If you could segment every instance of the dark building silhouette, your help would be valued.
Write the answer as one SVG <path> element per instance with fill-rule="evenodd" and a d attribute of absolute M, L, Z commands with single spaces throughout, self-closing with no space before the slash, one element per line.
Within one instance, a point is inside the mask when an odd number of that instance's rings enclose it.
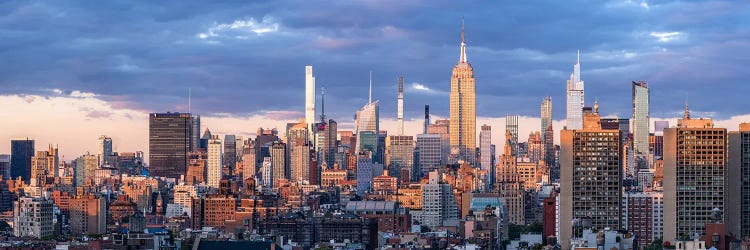
<path fill-rule="evenodd" d="M 25 182 L 29 182 L 31 173 L 31 159 L 34 155 L 35 146 L 34 145 L 34 140 L 27 139 L 11 140 L 11 175 L 13 180 L 20 176 Z"/>
<path fill-rule="evenodd" d="M 191 123 L 192 119 L 190 113 L 171 113 L 151 113 L 149 121 L 149 162 L 150 166 L 149 171 L 151 176 L 160 176 L 172 178 L 178 178 L 186 173 L 187 157 L 191 147 L 191 134 L 192 127 Z"/>

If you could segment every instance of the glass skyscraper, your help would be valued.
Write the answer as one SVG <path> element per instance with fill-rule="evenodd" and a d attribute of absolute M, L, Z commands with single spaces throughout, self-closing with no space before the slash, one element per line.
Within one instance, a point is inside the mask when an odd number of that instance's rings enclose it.
<path fill-rule="evenodd" d="M 584 94 L 584 81 L 581 80 L 580 73 L 580 52 L 578 52 L 578 59 L 574 66 L 573 74 L 571 72 L 570 78 L 567 82 L 566 107 L 566 125 L 568 130 L 581 129 L 583 125 L 583 120 Z"/>
<path fill-rule="evenodd" d="M 151 176 L 161 176 L 171 178 L 178 178 L 182 175 L 186 174 L 187 158 L 191 145 L 191 134 L 192 127 L 191 123 L 192 119 L 190 113 L 171 113 L 151 113 L 149 121 L 149 172 Z"/>
<path fill-rule="evenodd" d="M 634 82 L 632 84 L 632 127 L 634 151 L 639 168 L 647 168 L 647 164 L 645 160 L 648 159 L 649 149 L 649 103 L 650 99 L 649 94 L 649 89 L 645 81 Z"/>
<path fill-rule="evenodd" d="M 20 176 L 24 181 L 30 181 L 31 175 L 31 159 L 34 155 L 35 151 L 34 140 L 26 139 L 11 140 L 11 175 L 13 180 Z"/>

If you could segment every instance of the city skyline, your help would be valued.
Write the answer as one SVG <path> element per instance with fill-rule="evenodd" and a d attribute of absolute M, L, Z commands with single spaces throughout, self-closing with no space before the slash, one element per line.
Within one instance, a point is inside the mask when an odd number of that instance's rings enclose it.
<path fill-rule="evenodd" d="M 429 23 L 407 18 L 405 22 L 352 20 L 340 25 L 357 33 L 331 32 L 335 26 L 316 17 L 310 17 L 315 43 L 309 44 L 287 37 L 295 49 L 310 48 L 315 55 L 301 54 L 294 59 L 283 53 L 278 59 L 259 55 L 269 66 L 282 69 L 280 74 L 260 74 L 254 70 L 242 75 L 233 73 L 240 59 L 252 64 L 260 59 L 225 53 L 269 44 L 301 30 L 300 18 L 287 16 L 273 8 L 259 10 L 258 6 L 240 7 L 252 11 L 219 15 L 222 10 L 211 8 L 213 15 L 197 17 L 195 13 L 173 13 L 185 22 L 196 22 L 196 28 L 168 36 L 164 42 L 183 43 L 186 48 L 148 57 L 138 51 L 153 49 L 128 38 L 134 33 L 109 33 L 110 40 L 82 36 L 70 44 L 91 59 L 76 59 L 60 66 L 67 69 L 78 63 L 82 69 L 42 74 L 31 71 L 49 68 L 37 60 L 0 69 L 0 103 L 11 109 L 9 116 L 38 116 L 0 133 L 6 139 L 31 137 L 42 145 L 67 142 L 80 130 L 98 134 L 60 147 L 68 161 L 87 151 L 95 152 L 95 138 L 102 134 L 114 137 L 116 151 L 132 151 L 143 149 L 146 143 L 141 118 L 152 112 L 188 112 L 188 89 L 192 90 L 192 112 L 204 117 L 203 127 L 221 134 L 250 135 L 258 127 L 279 128 L 304 116 L 304 76 L 300 73 L 305 65 L 314 65 L 319 86 L 326 86 L 329 117 L 337 121 L 342 129 L 352 129 L 354 108 L 367 101 L 368 71 L 373 70 L 373 99 L 380 100 L 382 127 L 395 134 L 396 98 L 397 76 L 405 76 L 405 134 L 416 134 L 423 105 L 431 105 L 433 117 L 448 118 L 449 69 L 455 62 L 455 49 L 459 41 L 460 17 L 465 16 L 469 35 L 467 51 L 477 67 L 477 123 L 503 128 L 503 123 L 491 122 L 511 113 L 536 119 L 539 113 L 535 107 L 544 96 L 552 96 L 555 131 L 564 128 L 557 123 L 565 117 L 565 82 L 577 50 L 581 49 L 582 76 L 587 82 L 588 107 L 595 97 L 603 105 L 602 116 L 631 117 L 630 96 L 621 93 L 628 90 L 631 81 L 644 80 L 652 87 L 651 120 L 677 119 L 687 98 L 695 114 L 714 118 L 718 124 L 734 118 L 726 127 L 731 128 L 750 115 L 735 104 L 738 100 L 724 98 L 725 105 L 712 105 L 711 99 L 742 91 L 747 85 L 734 83 L 748 74 L 732 67 L 690 78 L 700 70 L 684 70 L 685 75 L 674 74 L 678 69 L 663 70 L 665 60 L 682 60 L 689 55 L 701 58 L 731 54 L 747 47 L 745 41 L 734 44 L 715 43 L 699 35 L 700 27 L 687 27 L 678 12 L 701 5 L 710 11 L 699 17 L 705 20 L 718 20 L 742 14 L 748 4 L 714 3 L 654 3 L 624 1 L 554 9 L 554 4 L 539 7 L 552 12 L 584 12 L 591 9 L 601 10 L 621 18 L 636 17 L 644 23 L 655 23 L 655 16 L 662 15 L 671 18 L 648 29 L 625 21 L 622 27 L 606 22 L 643 43 L 626 43 L 620 40 L 624 35 L 600 35 L 602 28 L 589 27 L 583 30 L 597 42 L 555 33 L 562 44 L 553 46 L 537 42 L 522 43 L 502 32 L 488 29 L 491 23 L 507 27 L 514 21 L 503 18 L 488 20 L 486 11 L 477 10 L 488 6 L 470 4 L 460 7 L 463 13 L 446 13 L 445 17 Z M 51 3 L 28 6 L 24 3 L 9 3 L 10 13 L 19 13 L 20 9 L 34 10 L 25 15 L 11 15 L 4 23 L 19 22 L 45 11 L 61 15 L 39 19 L 37 29 L 51 28 L 45 23 L 73 11 L 80 16 L 115 21 L 86 10 L 97 6 L 58 6 Z M 201 60 L 202 55 L 217 65 L 230 64 L 225 71 L 209 66 L 202 73 L 228 74 L 227 79 L 188 80 L 160 68 L 163 60 Z M 334 6 L 330 11 L 372 8 L 402 12 L 419 8 L 436 12 L 435 7 L 416 2 L 379 6 L 368 5 Z M 411 63 L 397 66 L 380 62 L 393 60 L 397 54 L 379 54 L 378 58 L 367 56 L 367 52 L 383 50 L 396 44 L 407 47 Z M 4 45 L 6 58 L 24 61 L 30 52 L 14 39 Z M 278 95 L 291 97 L 268 99 L 265 94 L 249 99 L 265 81 L 276 84 Z M 729 41 L 741 41 L 747 32 L 731 25 L 715 31 L 729 36 Z M 363 43 L 362 30 L 385 36 L 382 45 Z M 700 91 L 703 81 L 730 86 L 735 92 L 713 87 L 711 91 Z M 521 118 L 519 135 L 540 129 L 536 122 L 525 123 Z M 76 118 L 54 129 L 40 126 L 67 116 Z M 60 37 L 40 34 L 35 38 L 44 43 L 57 44 L 63 41 Z M 168 30 L 179 22 L 152 23 L 154 30 Z M 492 144 L 502 145 L 504 132 L 498 129 Z M 70 47 L 52 47 L 52 54 L 70 52 Z M 524 6 L 510 4 L 489 6 L 525 10 Z M 353 60 L 355 55 L 368 60 L 341 66 L 344 62 Z M 174 62 L 173 70 L 189 70 L 184 63 Z M 114 46 L 125 40 L 135 43 L 122 49 Z M 533 24 L 526 11 L 515 14 Z M 244 97 L 225 95 L 227 88 Z M 683 61 L 683 65 L 696 66 L 697 61 Z M 134 15 L 147 16 L 155 14 L 135 11 Z M 712 68 L 730 62 L 714 61 Z M 587 13 L 582 19 L 600 20 Z M 583 28 L 585 22 L 573 22 L 573 26 Z M 20 26 L 13 30 L 27 31 L 31 28 Z M 703 53 L 701 48 L 712 49 L 714 53 Z M 44 128 L 45 132 L 20 128 Z M 655 61 L 658 65 L 644 65 L 646 61 Z M 0 145 L 0 150 L 7 150 L 10 145 Z M 722 81 L 723 76 L 738 80 Z M 515 80 L 501 75 L 515 75 Z M 135 81 L 150 83 L 146 87 Z M 103 63 L 91 65 L 96 59 Z"/>

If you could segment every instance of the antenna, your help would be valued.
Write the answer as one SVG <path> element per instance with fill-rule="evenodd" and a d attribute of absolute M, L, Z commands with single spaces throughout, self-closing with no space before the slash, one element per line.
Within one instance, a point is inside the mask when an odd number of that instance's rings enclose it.
<path fill-rule="evenodd" d="M 371 103 L 372 103 L 372 72 L 370 69 L 369 76 L 369 95 L 368 104 Z"/>

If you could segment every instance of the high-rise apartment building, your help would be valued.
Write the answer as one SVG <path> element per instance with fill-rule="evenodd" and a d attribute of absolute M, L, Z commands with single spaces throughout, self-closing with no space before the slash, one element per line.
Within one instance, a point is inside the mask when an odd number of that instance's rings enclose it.
<path fill-rule="evenodd" d="M 650 116 L 649 105 L 650 100 L 649 89 L 647 83 L 643 81 L 636 82 L 632 81 L 632 125 L 634 155 L 639 169 L 649 168 L 648 160 L 650 151 L 649 148 L 649 120 Z"/>
<path fill-rule="evenodd" d="M 397 111 L 397 119 L 398 125 L 397 123 L 398 135 L 400 136 L 404 135 L 404 124 L 403 117 L 404 113 L 403 109 L 404 101 L 404 89 L 403 85 L 404 81 L 404 77 L 399 77 L 398 80 L 398 90 Z"/>
<path fill-rule="evenodd" d="M 428 172 L 429 179 L 427 184 L 422 185 L 422 202 L 423 216 L 422 225 L 433 228 L 450 225 L 450 223 L 455 223 L 459 218 L 459 211 L 456 197 L 453 193 L 453 187 L 449 184 L 444 183 L 439 172 L 437 171 Z"/>
<path fill-rule="evenodd" d="M 383 169 L 383 164 L 375 163 L 372 158 L 373 154 L 369 151 L 365 150 L 359 153 L 357 157 L 356 179 L 357 181 L 357 194 L 361 195 L 372 190 L 373 186 L 373 179 L 374 177 L 382 175 Z"/>
<path fill-rule="evenodd" d="M 663 209 L 664 207 L 663 192 L 626 192 L 623 196 L 623 227 L 633 234 L 637 236 L 638 246 L 642 248 L 646 247 L 655 240 L 663 236 L 663 222 L 664 218 Z"/>
<path fill-rule="evenodd" d="M 70 224 L 72 235 L 95 234 L 102 234 L 106 233 L 106 218 L 107 214 L 106 203 L 106 199 L 100 196 L 90 195 L 81 195 L 70 200 Z"/>
<path fill-rule="evenodd" d="M 526 156 L 530 162 L 534 163 L 538 163 L 540 160 L 544 160 L 544 146 L 542 142 L 541 133 L 538 131 L 534 131 L 530 133 L 526 143 L 527 147 L 527 152 Z"/>
<path fill-rule="evenodd" d="M 206 177 L 207 185 L 214 188 L 218 189 L 222 178 L 222 169 L 223 165 L 222 154 L 222 141 L 217 137 L 219 136 L 214 136 L 208 143 Z"/>
<path fill-rule="evenodd" d="M 113 143 L 112 138 L 109 137 L 105 135 L 102 135 L 98 138 L 97 143 L 97 151 L 98 165 L 102 165 L 106 164 L 108 160 L 107 158 L 112 155 L 113 155 Z"/>
<path fill-rule="evenodd" d="M 17 237 L 30 237 L 39 239 L 51 237 L 54 235 L 53 223 L 53 201 L 40 198 L 20 197 L 18 200 L 13 202 L 13 235 Z"/>
<path fill-rule="evenodd" d="M 726 196 L 734 198 L 725 200 L 726 212 L 726 218 L 731 218 L 726 221 L 727 227 L 727 231 L 741 237 L 750 236 L 750 123 L 741 123 L 739 126 L 739 131 L 730 131 L 728 137 L 728 150 Z"/>
<path fill-rule="evenodd" d="M 21 177 L 24 181 L 29 182 L 31 177 L 31 159 L 35 153 L 34 140 L 27 139 L 17 139 L 11 140 L 11 168 L 10 172 L 13 180 L 17 178 L 17 177 Z"/>
<path fill-rule="evenodd" d="M 308 126 L 308 138 L 314 138 L 313 129 L 315 122 L 315 78 L 313 74 L 313 66 L 307 65 L 305 69 L 305 121 Z"/>
<path fill-rule="evenodd" d="M 444 120 L 435 120 L 435 123 L 428 126 L 428 134 L 436 134 L 440 135 L 442 140 L 441 159 L 441 164 L 448 164 L 448 157 L 451 153 L 450 138 L 450 130 L 449 128 L 450 120 L 442 119 Z M 427 172 L 424 173 L 427 174 Z"/>
<path fill-rule="evenodd" d="M 464 37 L 464 29 L 462 23 L 460 53 L 460 57 L 458 62 L 453 69 L 451 80 L 450 101 L 450 124 L 449 128 L 450 132 L 451 162 L 462 160 L 471 164 L 476 165 L 476 156 L 475 152 L 476 144 L 476 91 L 475 80 L 472 66 L 468 62 L 466 55 L 466 45 Z"/>
<path fill-rule="evenodd" d="M 677 127 L 664 129 L 664 166 L 663 170 L 664 202 L 664 240 L 673 242 L 675 238 L 685 235 L 701 234 L 705 232 L 707 223 L 714 223 L 714 208 L 726 214 L 725 205 L 725 173 L 727 156 L 726 147 L 726 129 L 714 127 L 713 120 L 704 118 L 698 119 L 691 119 L 687 104 L 683 118 L 678 120 Z"/>
<path fill-rule="evenodd" d="M 511 147 L 513 156 L 519 156 L 519 115 L 508 115 L 505 120 L 506 126 L 506 132 L 507 130 L 506 136 L 510 136 L 505 141 L 509 142 Z"/>
<path fill-rule="evenodd" d="M 541 135 L 543 147 L 544 160 L 548 166 L 554 166 L 555 153 L 554 144 L 554 132 L 552 116 L 552 102 L 551 97 L 545 97 L 542 102 L 541 107 Z"/>
<path fill-rule="evenodd" d="M 200 115 L 196 115 L 191 117 L 191 144 L 190 151 L 193 152 L 197 151 L 200 147 L 201 134 Z"/>
<path fill-rule="evenodd" d="M 580 52 L 579 50 L 577 62 L 575 63 L 573 73 L 571 73 L 570 78 L 567 82 L 566 107 L 566 129 L 571 130 L 577 130 L 583 128 L 583 117 L 584 97 L 584 82 L 580 76 Z"/>
<path fill-rule="evenodd" d="M 149 121 L 149 174 L 152 176 L 159 176 L 178 179 L 180 175 L 186 174 L 187 156 L 190 151 L 192 134 L 191 115 L 187 113 L 151 113 Z"/>
<path fill-rule="evenodd" d="M 272 170 L 271 179 L 271 186 L 276 186 L 281 179 L 287 179 L 287 171 L 288 173 L 286 162 L 286 144 L 275 140 L 269 149 L 269 153 L 271 161 L 271 172 Z"/>
<path fill-rule="evenodd" d="M 491 126 L 485 124 L 481 126 L 480 135 L 479 133 L 480 143 L 480 168 L 486 170 L 493 168 L 492 163 L 492 159 L 495 156 L 491 154 L 490 150 L 492 133 L 491 132 Z"/>
<path fill-rule="evenodd" d="M 592 228 L 602 230 L 606 228 L 621 228 L 621 208 L 622 186 L 620 130 L 614 129 L 603 129 L 597 107 L 593 113 L 585 113 L 582 129 L 572 129 L 561 130 L 560 141 L 561 148 L 559 160 L 561 172 L 560 213 L 559 219 L 560 223 L 560 241 L 564 249 L 569 249 L 570 237 L 574 234 L 573 228 L 588 224 Z"/>

